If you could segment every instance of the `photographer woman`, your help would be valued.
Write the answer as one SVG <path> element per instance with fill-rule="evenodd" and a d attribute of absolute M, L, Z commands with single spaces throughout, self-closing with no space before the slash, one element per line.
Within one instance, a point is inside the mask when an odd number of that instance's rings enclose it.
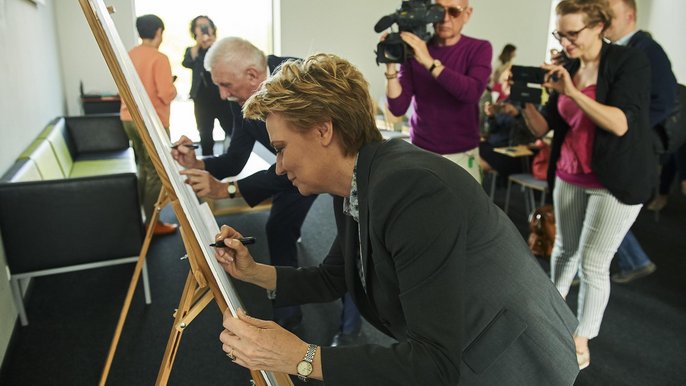
<path fill-rule="evenodd" d="M 578 365 L 582 369 L 590 364 L 588 340 L 597 336 L 610 293 L 609 266 L 618 246 L 640 211 L 642 204 L 650 198 L 657 163 L 651 148 L 649 120 L 650 74 L 648 60 L 640 52 L 603 42 L 602 37 L 612 18 L 610 7 L 605 0 L 563 0 L 556 7 L 557 29 L 553 34 L 561 44 L 570 62 L 564 66 L 550 64 L 542 67 L 548 71 L 544 86 L 554 91 L 540 114 L 533 105 L 526 105 L 523 112 L 529 126 L 536 135 L 540 136 L 552 129 L 554 133 L 549 170 L 549 185 L 554 187 L 553 193 L 557 231 L 551 266 L 552 279 L 562 295 L 566 297 L 577 270 L 581 279 L 577 315 L 579 322 L 575 335 Z"/>
<path fill-rule="evenodd" d="M 196 42 L 195 46 L 186 48 L 182 65 L 192 70 L 192 79 L 190 95 L 194 102 L 194 112 L 198 131 L 200 135 L 200 142 L 203 156 L 213 155 L 214 140 L 213 133 L 215 118 L 218 120 L 227 137 L 232 134 L 234 122 L 234 113 L 239 114 L 240 108 L 233 102 L 228 102 L 221 99 L 218 88 L 212 81 L 210 74 L 204 67 L 204 59 L 207 52 L 216 40 L 216 27 L 214 23 L 208 16 L 200 15 L 191 20 L 190 27 L 190 34 Z"/>

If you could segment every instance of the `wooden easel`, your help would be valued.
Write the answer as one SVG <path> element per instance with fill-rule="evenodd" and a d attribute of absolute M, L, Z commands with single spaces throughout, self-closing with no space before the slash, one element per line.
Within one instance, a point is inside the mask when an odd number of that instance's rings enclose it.
<path fill-rule="evenodd" d="M 138 131 L 162 184 L 162 189 L 147 230 L 143 248 L 136 266 L 115 333 L 100 384 L 105 384 L 123 327 L 152 236 L 152 229 L 159 216 L 160 209 L 170 202 L 180 224 L 180 230 L 190 265 L 190 269 L 182 295 L 157 379 L 156 385 L 166 385 L 179 347 L 183 331 L 202 310 L 214 299 L 222 313 L 229 308 L 235 317 L 240 302 L 230 281 L 209 251 L 207 245 L 200 246 L 199 236 L 210 239 L 214 236 L 206 234 L 211 229 L 202 220 L 209 221 L 216 231 L 217 226 L 209 208 L 204 212 L 199 206 L 193 192 L 183 182 L 169 153 L 171 143 L 131 63 L 109 15 L 113 10 L 105 7 L 101 0 L 78 0 L 116 83 L 123 101 L 128 106 Z M 254 384 L 260 386 L 293 386 L 287 374 L 278 374 L 260 370 L 251 372 Z M 205 234 L 200 234 L 203 229 Z"/>
<path fill-rule="evenodd" d="M 161 210 L 168 202 L 168 197 L 166 190 L 162 189 L 155 205 L 155 210 L 154 210 L 146 230 L 146 234 L 139 255 L 128 289 L 125 299 L 110 347 L 104 368 L 100 379 L 99 386 L 105 386 L 118 344 L 130 307 L 140 276 L 152 239 L 154 226 L 158 219 Z"/>

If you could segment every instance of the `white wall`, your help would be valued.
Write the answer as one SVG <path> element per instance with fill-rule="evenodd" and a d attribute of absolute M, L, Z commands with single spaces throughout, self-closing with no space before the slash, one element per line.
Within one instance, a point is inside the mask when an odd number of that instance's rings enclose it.
<path fill-rule="evenodd" d="M 82 80 L 85 93 L 110 94 L 117 94 L 117 88 L 104 60 L 78 1 L 74 0 L 65 1 L 61 0 L 56 10 L 57 27 L 63 72 L 64 88 L 68 115 L 82 115 L 82 110 L 79 97 L 79 85 Z M 128 50 L 137 44 L 138 40 L 135 28 L 134 7 L 134 0 L 107 0 L 105 4 L 114 6 L 115 12 L 112 17 L 121 38 Z"/>
<path fill-rule="evenodd" d="M 0 139 L 0 174 L 7 170 L 19 154 L 51 119 L 64 113 L 64 103 L 57 40 L 55 34 L 54 1 L 47 1 L 45 6 L 38 6 L 26 0 L 0 0 L 0 72 Z M 0 364 L 5 356 L 5 349 L 11 336 L 17 315 L 11 299 L 8 279 L 6 273 L 4 251 L 0 251 Z"/>
<path fill-rule="evenodd" d="M 465 28 L 464 33 L 471 36 L 489 40 L 493 47 L 494 64 L 504 45 L 510 43 L 517 47 L 515 63 L 522 65 L 541 65 L 545 59 L 547 40 L 549 35 L 548 26 L 550 15 L 550 2 L 539 0 L 532 1 L 482 0 L 471 0 L 470 4 L 475 9 L 470 21 Z"/>
<path fill-rule="evenodd" d="M 384 79 L 383 74 L 385 66 L 376 66 L 374 51 L 380 35 L 374 31 L 373 27 L 380 18 L 395 11 L 400 5 L 400 0 L 349 0 L 345 1 L 335 0 L 285 0 L 280 2 L 280 22 L 275 24 L 275 41 L 280 40 L 280 53 L 278 49 L 279 44 L 275 44 L 276 55 L 304 57 L 317 52 L 333 53 L 348 60 L 359 68 L 369 82 L 372 93 L 375 99 L 384 94 Z"/>
<path fill-rule="evenodd" d="M 655 40 L 660 43 L 672 62 L 672 69 L 679 83 L 686 84 L 686 51 L 684 41 L 686 34 L 686 23 L 683 21 L 686 16 L 686 1 L 680 0 L 639 0 L 637 3 L 638 9 L 638 24 L 640 28 L 650 32 Z"/>
<path fill-rule="evenodd" d="M 287 0 L 280 2 L 281 17 L 280 24 L 275 23 L 275 33 L 281 34 L 281 45 L 275 45 L 278 54 L 303 57 L 319 51 L 334 53 L 349 60 L 359 68 L 370 83 L 371 91 L 375 100 L 384 95 L 385 80 L 383 76 L 384 67 L 376 66 L 374 51 L 380 35 L 374 32 L 373 27 L 381 16 L 394 12 L 401 4 L 401 0 L 377 0 L 373 1 L 359 0 Z M 517 63 L 536 65 L 542 63 L 545 54 L 550 5 L 544 1 L 529 1 L 525 2 L 481 0 L 470 0 L 475 12 L 463 32 L 467 35 L 489 40 L 493 43 L 494 59 L 506 43 L 514 43 L 517 47 Z"/>

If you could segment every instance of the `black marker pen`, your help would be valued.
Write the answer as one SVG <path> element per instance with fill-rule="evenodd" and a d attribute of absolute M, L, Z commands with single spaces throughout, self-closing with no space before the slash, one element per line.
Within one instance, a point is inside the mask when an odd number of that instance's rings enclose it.
<path fill-rule="evenodd" d="M 254 244 L 256 241 L 255 237 L 243 237 L 236 240 L 239 240 L 243 245 L 247 245 Z M 226 247 L 223 240 L 221 240 L 214 243 L 210 244 L 211 247 Z"/>
<path fill-rule="evenodd" d="M 170 148 L 175 149 L 176 149 L 180 146 L 183 146 L 188 148 L 197 149 L 199 148 L 199 145 L 195 144 L 181 144 L 183 145 L 176 144 L 178 145 L 174 145 Z"/>

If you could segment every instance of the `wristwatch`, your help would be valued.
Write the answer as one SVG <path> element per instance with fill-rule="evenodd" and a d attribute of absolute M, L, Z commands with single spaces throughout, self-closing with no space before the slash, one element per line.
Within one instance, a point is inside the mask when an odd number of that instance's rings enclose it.
<path fill-rule="evenodd" d="M 438 59 L 434 59 L 431 66 L 430 66 L 429 70 L 428 70 L 431 75 L 433 71 L 433 70 L 442 65 L 442 64 Z"/>
<path fill-rule="evenodd" d="M 314 344 L 309 344 L 308 349 L 305 355 L 304 359 L 297 364 L 297 371 L 298 377 L 302 382 L 307 382 L 308 378 L 307 377 L 313 372 L 313 367 L 312 363 L 316 352 L 317 346 Z"/>
<path fill-rule="evenodd" d="M 231 198 L 235 198 L 235 196 L 237 192 L 237 188 L 234 181 L 229 181 L 228 185 L 227 186 L 227 191 L 230 199 Z"/>

